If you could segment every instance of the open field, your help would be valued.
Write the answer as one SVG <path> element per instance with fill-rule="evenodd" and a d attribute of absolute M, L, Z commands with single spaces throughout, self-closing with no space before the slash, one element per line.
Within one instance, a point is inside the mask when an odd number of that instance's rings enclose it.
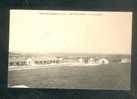
<path fill-rule="evenodd" d="M 8 78 L 8 82 L 9 86 L 18 85 L 25 85 L 31 88 L 56 88 L 75 89 L 101 89 L 120 90 L 128 90 L 130 87 L 130 68 L 131 68 L 130 64 L 106 64 L 108 65 L 92 66 L 57 66 L 46 68 L 28 69 L 23 70 L 19 70 L 9 71 Z"/>

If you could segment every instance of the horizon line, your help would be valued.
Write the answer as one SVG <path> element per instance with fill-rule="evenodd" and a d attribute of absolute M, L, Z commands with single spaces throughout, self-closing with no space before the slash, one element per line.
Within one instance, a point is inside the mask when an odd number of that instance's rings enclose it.
<path fill-rule="evenodd" d="M 28 52 L 14 51 L 9 51 L 9 53 L 16 53 L 20 54 L 18 53 L 23 54 L 99 54 L 103 55 L 107 54 L 120 55 L 131 55 L 133 53 L 83 53 L 71 52 L 65 53 L 67 52 L 63 53 L 65 52 L 57 52 L 51 53 L 37 52 Z"/>

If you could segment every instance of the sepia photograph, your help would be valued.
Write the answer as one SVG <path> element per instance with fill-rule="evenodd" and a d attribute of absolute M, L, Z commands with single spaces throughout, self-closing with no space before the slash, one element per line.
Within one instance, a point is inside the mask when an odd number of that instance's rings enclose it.
<path fill-rule="evenodd" d="M 131 90 L 131 61 L 132 39 L 132 12 L 108 11 L 76 11 L 54 10 L 31 10 L 11 9 L 9 15 L 9 44 L 8 67 L 8 88 L 37 88 L 60 89 L 73 89 L 108 90 Z"/>

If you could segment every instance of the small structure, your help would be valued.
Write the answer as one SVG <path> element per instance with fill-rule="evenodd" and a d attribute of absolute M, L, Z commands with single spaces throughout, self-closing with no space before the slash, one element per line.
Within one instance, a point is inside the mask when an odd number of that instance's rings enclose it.
<path fill-rule="evenodd" d="M 13 58 L 9 58 L 8 63 L 9 66 L 23 66 L 27 65 L 26 58 L 27 57 L 17 57 Z"/>
<path fill-rule="evenodd" d="M 32 59 L 30 58 L 29 57 L 26 61 L 27 65 L 32 65 L 30 66 L 34 65 L 34 63 Z"/>
<path fill-rule="evenodd" d="M 35 64 L 40 65 L 53 64 L 59 63 L 58 62 L 59 60 L 55 57 L 51 56 L 47 56 L 45 57 L 41 57 L 39 58 L 38 56 L 35 60 Z"/>
<path fill-rule="evenodd" d="M 84 59 L 82 58 L 80 58 L 78 59 L 79 63 L 84 63 Z"/>
<path fill-rule="evenodd" d="M 106 58 L 102 58 L 98 60 L 98 64 L 109 64 L 109 60 L 106 59 Z"/>
<path fill-rule="evenodd" d="M 88 61 L 89 64 L 95 64 L 95 59 L 94 58 L 90 58 Z"/>
<path fill-rule="evenodd" d="M 126 58 L 122 58 L 121 61 L 121 63 L 130 63 L 132 61 L 130 59 Z"/>
<path fill-rule="evenodd" d="M 63 62 L 63 64 L 74 64 L 79 63 L 74 59 L 66 58 L 68 59 L 64 59 Z"/>

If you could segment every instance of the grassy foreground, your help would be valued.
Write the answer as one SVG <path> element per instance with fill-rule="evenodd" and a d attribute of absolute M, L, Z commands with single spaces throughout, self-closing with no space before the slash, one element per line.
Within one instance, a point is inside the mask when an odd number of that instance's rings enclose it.
<path fill-rule="evenodd" d="M 85 66 L 87 67 L 81 66 L 59 66 L 50 68 L 31 69 L 21 70 L 9 71 L 8 76 L 8 82 L 9 86 L 18 85 L 25 85 L 32 88 L 56 88 L 63 89 L 61 88 L 68 89 L 99 89 L 118 90 L 128 90 L 130 87 L 130 72 L 131 68 L 130 64 L 107 64 L 109 65 L 91 66 Z"/>

